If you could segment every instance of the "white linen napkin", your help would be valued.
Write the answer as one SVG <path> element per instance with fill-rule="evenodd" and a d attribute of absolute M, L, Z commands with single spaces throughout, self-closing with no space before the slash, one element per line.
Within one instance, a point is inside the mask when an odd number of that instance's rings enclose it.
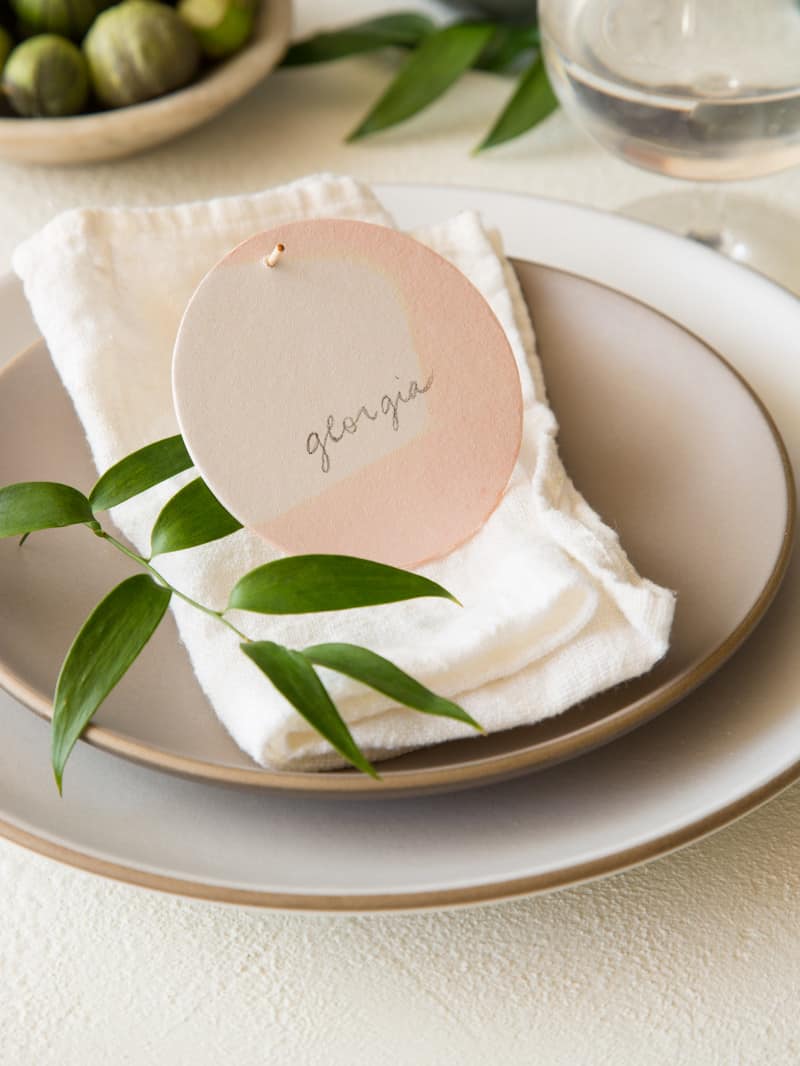
<path fill-rule="evenodd" d="M 647 671 L 667 650 L 674 605 L 672 593 L 637 575 L 616 538 L 575 490 L 557 455 L 555 419 L 547 403 L 531 325 L 515 277 L 473 213 L 414 234 L 452 262 L 481 290 L 508 333 L 523 383 L 524 421 L 522 451 L 500 506 L 468 543 L 420 570 L 459 597 L 463 609 L 443 600 L 422 600 L 330 614 L 275 618 L 234 611 L 235 624 L 257 639 L 271 639 L 297 648 L 326 641 L 358 642 L 386 656 L 434 690 L 457 700 L 491 732 L 544 719 L 603 689 Z M 17 249 L 13 262 L 56 367 L 82 421 L 98 471 L 137 448 L 177 432 L 170 387 L 172 347 L 183 309 L 203 274 L 234 245 L 254 233 L 291 220 L 312 217 L 353 218 L 391 226 L 391 220 L 369 190 L 350 179 L 321 175 L 258 194 L 157 209 L 100 209 L 63 213 Z M 172 608 L 199 682 L 232 737 L 256 762 L 278 768 L 323 769 L 342 762 L 240 651 L 232 632 L 173 597 Z M 472 732 L 462 724 L 406 709 L 344 677 L 324 671 L 324 679 L 361 748 L 374 759 Z M 196 599 L 220 609 L 239 576 L 279 554 L 258 536 L 243 530 L 221 541 L 158 558 L 157 565 L 170 582 Z M 148 552 L 150 529 L 163 503 L 194 474 L 187 472 L 114 510 L 113 520 L 142 553 Z"/>

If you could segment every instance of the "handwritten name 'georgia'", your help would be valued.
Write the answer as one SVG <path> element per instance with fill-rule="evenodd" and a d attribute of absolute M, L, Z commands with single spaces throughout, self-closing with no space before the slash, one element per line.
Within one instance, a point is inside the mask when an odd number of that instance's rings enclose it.
<path fill-rule="evenodd" d="M 338 423 L 334 415 L 327 415 L 324 434 L 313 432 L 308 434 L 306 442 L 307 453 L 311 456 L 320 453 L 321 469 L 323 473 L 327 473 L 331 467 L 330 446 L 339 442 L 347 435 L 355 435 L 364 419 L 374 423 L 381 416 L 390 418 L 393 431 L 399 430 L 401 408 L 432 388 L 433 380 L 432 373 L 422 387 L 414 379 L 410 382 L 406 393 L 399 389 L 393 394 L 384 393 L 377 408 L 371 410 L 363 404 L 353 416 L 344 416 Z"/>

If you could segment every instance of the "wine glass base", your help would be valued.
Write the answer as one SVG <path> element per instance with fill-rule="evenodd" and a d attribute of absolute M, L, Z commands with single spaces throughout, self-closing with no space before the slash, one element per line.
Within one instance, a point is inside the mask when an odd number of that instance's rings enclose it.
<path fill-rule="evenodd" d="M 800 296 L 800 218 L 752 198 L 724 193 L 716 186 L 710 189 L 691 189 L 681 192 L 661 194 L 636 201 L 619 209 L 623 216 L 652 224 L 697 241 L 770 278 Z"/>

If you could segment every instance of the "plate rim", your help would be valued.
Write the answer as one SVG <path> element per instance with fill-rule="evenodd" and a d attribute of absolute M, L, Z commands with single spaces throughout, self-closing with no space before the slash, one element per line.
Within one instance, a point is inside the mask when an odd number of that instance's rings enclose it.
<path fill-rule="evenodd" d="M 577 886 L 596 879 L 619 873 L 679 850 L 682 846 L 699 841 L 728 826 L 762 806 L 795 783 L 800 777 L 799 759 L 778 775 L 723 807 L 677 829 L 668 831 L 650 840 L 589 860 L 542 873 L 514 878 L 418 892 L 377 893 L 297 893 L 238 888 L 211 881 L 205 882 L 160 874 L 142 867 L 130 866 L 73 849 L 0 819 L 0 836 L 30 851 L 82 871 L 116 882 L 203 902 L 277 911 L 322 914 L 395 913 L 446 910 L 503 902 Z"/>
<path fill-rule="evenodd" d="M 346 798 L 401 798 L 491 784 L 547 768 L 589 752 L 619 738 L 663 713 L 714 674 L 743 644 L 763 618 L 782 583 L 793 553 L 797 500 L 794 475 L 786 445 L 769 409 L 742 373 L 705 339 L 666 313 L 627 292 L 573 271 L 518 256 L 509 258 L 512 266 L 520 262 L 581 281 L 630 301 L 665 320 L 696 341 L 741 384 L 763 419 L 781 461 L 786 499 L 786 517 L 779 551 L 764 587 L 743 619 L 712 651 L 657 688 L 597 721 L 574 731 L 516 751 L 474 759 L 447 768 L 396 770 L 389 779 L 375 781 L 363 774 L 278 771 L 258 766 L 248 767 L 226 766 L 168 752 L 126 737 L 108 727 L 90 723 L 80 739 L 94 747 L 148 768 L 196 781 L 264 792 L 293 793 L 310 796 L 329 795 Z M 0 660 L 0 687 L 39 717 L 49 721 L 52 716 L 52 698 L 33 688 Z M 0 388 L 6 372 L 46 342 L 40 337 L 10 358 L 0 369 Z M 521 889 L 519 894 L 540 889 Z M 800 760 L 794 769 L 800 774 Z"/>

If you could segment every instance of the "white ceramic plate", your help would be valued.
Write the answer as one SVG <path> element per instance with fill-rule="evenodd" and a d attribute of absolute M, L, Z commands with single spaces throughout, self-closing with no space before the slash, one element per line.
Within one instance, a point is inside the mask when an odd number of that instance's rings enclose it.
<path fill-rule="evenodd" d="M 792 568 L 773 608 L 743 651 L 718 675 L 665 716 L 597 752 L 533 776 L 471 792 L 372 805 L 245 793 L 176 779 L 113 759 L 82 744 L 75 752 L 66 799 L 56 799 L 45 758 L 47 727 L 5 697 L 0 704 L 3 770 L 0 774 L 0 815 L 7 835 L 39 850 L 102 873 L 188 895 L 243 903 L 323 910 L 358 910 L 452 905 L 547 889 L 616 870 L 674 848 L 745 812 L 800 774 L 800 687 L 794 675 L 794 654 L 800 632 L 797 567 Z M 509 252 L 590 276 L 650 302 L 704 337 L 743 371 L 771 408 L 794 456 L 800 455 L 800 433 L 793 418 L 800 401 L 794 339 L 800 328 L 800 305 L 786 293 L 703 249 L 632 222 L 563 204 L 485 192 L 449 189 L 393 188 L 382 192 L 401 225 L 416 225 L 474 206 L 504 232 Z M 6 285 L 0 310 L 19 332 L 7 342 L 15 348 L 26 340 L 18 289 Z"/>

